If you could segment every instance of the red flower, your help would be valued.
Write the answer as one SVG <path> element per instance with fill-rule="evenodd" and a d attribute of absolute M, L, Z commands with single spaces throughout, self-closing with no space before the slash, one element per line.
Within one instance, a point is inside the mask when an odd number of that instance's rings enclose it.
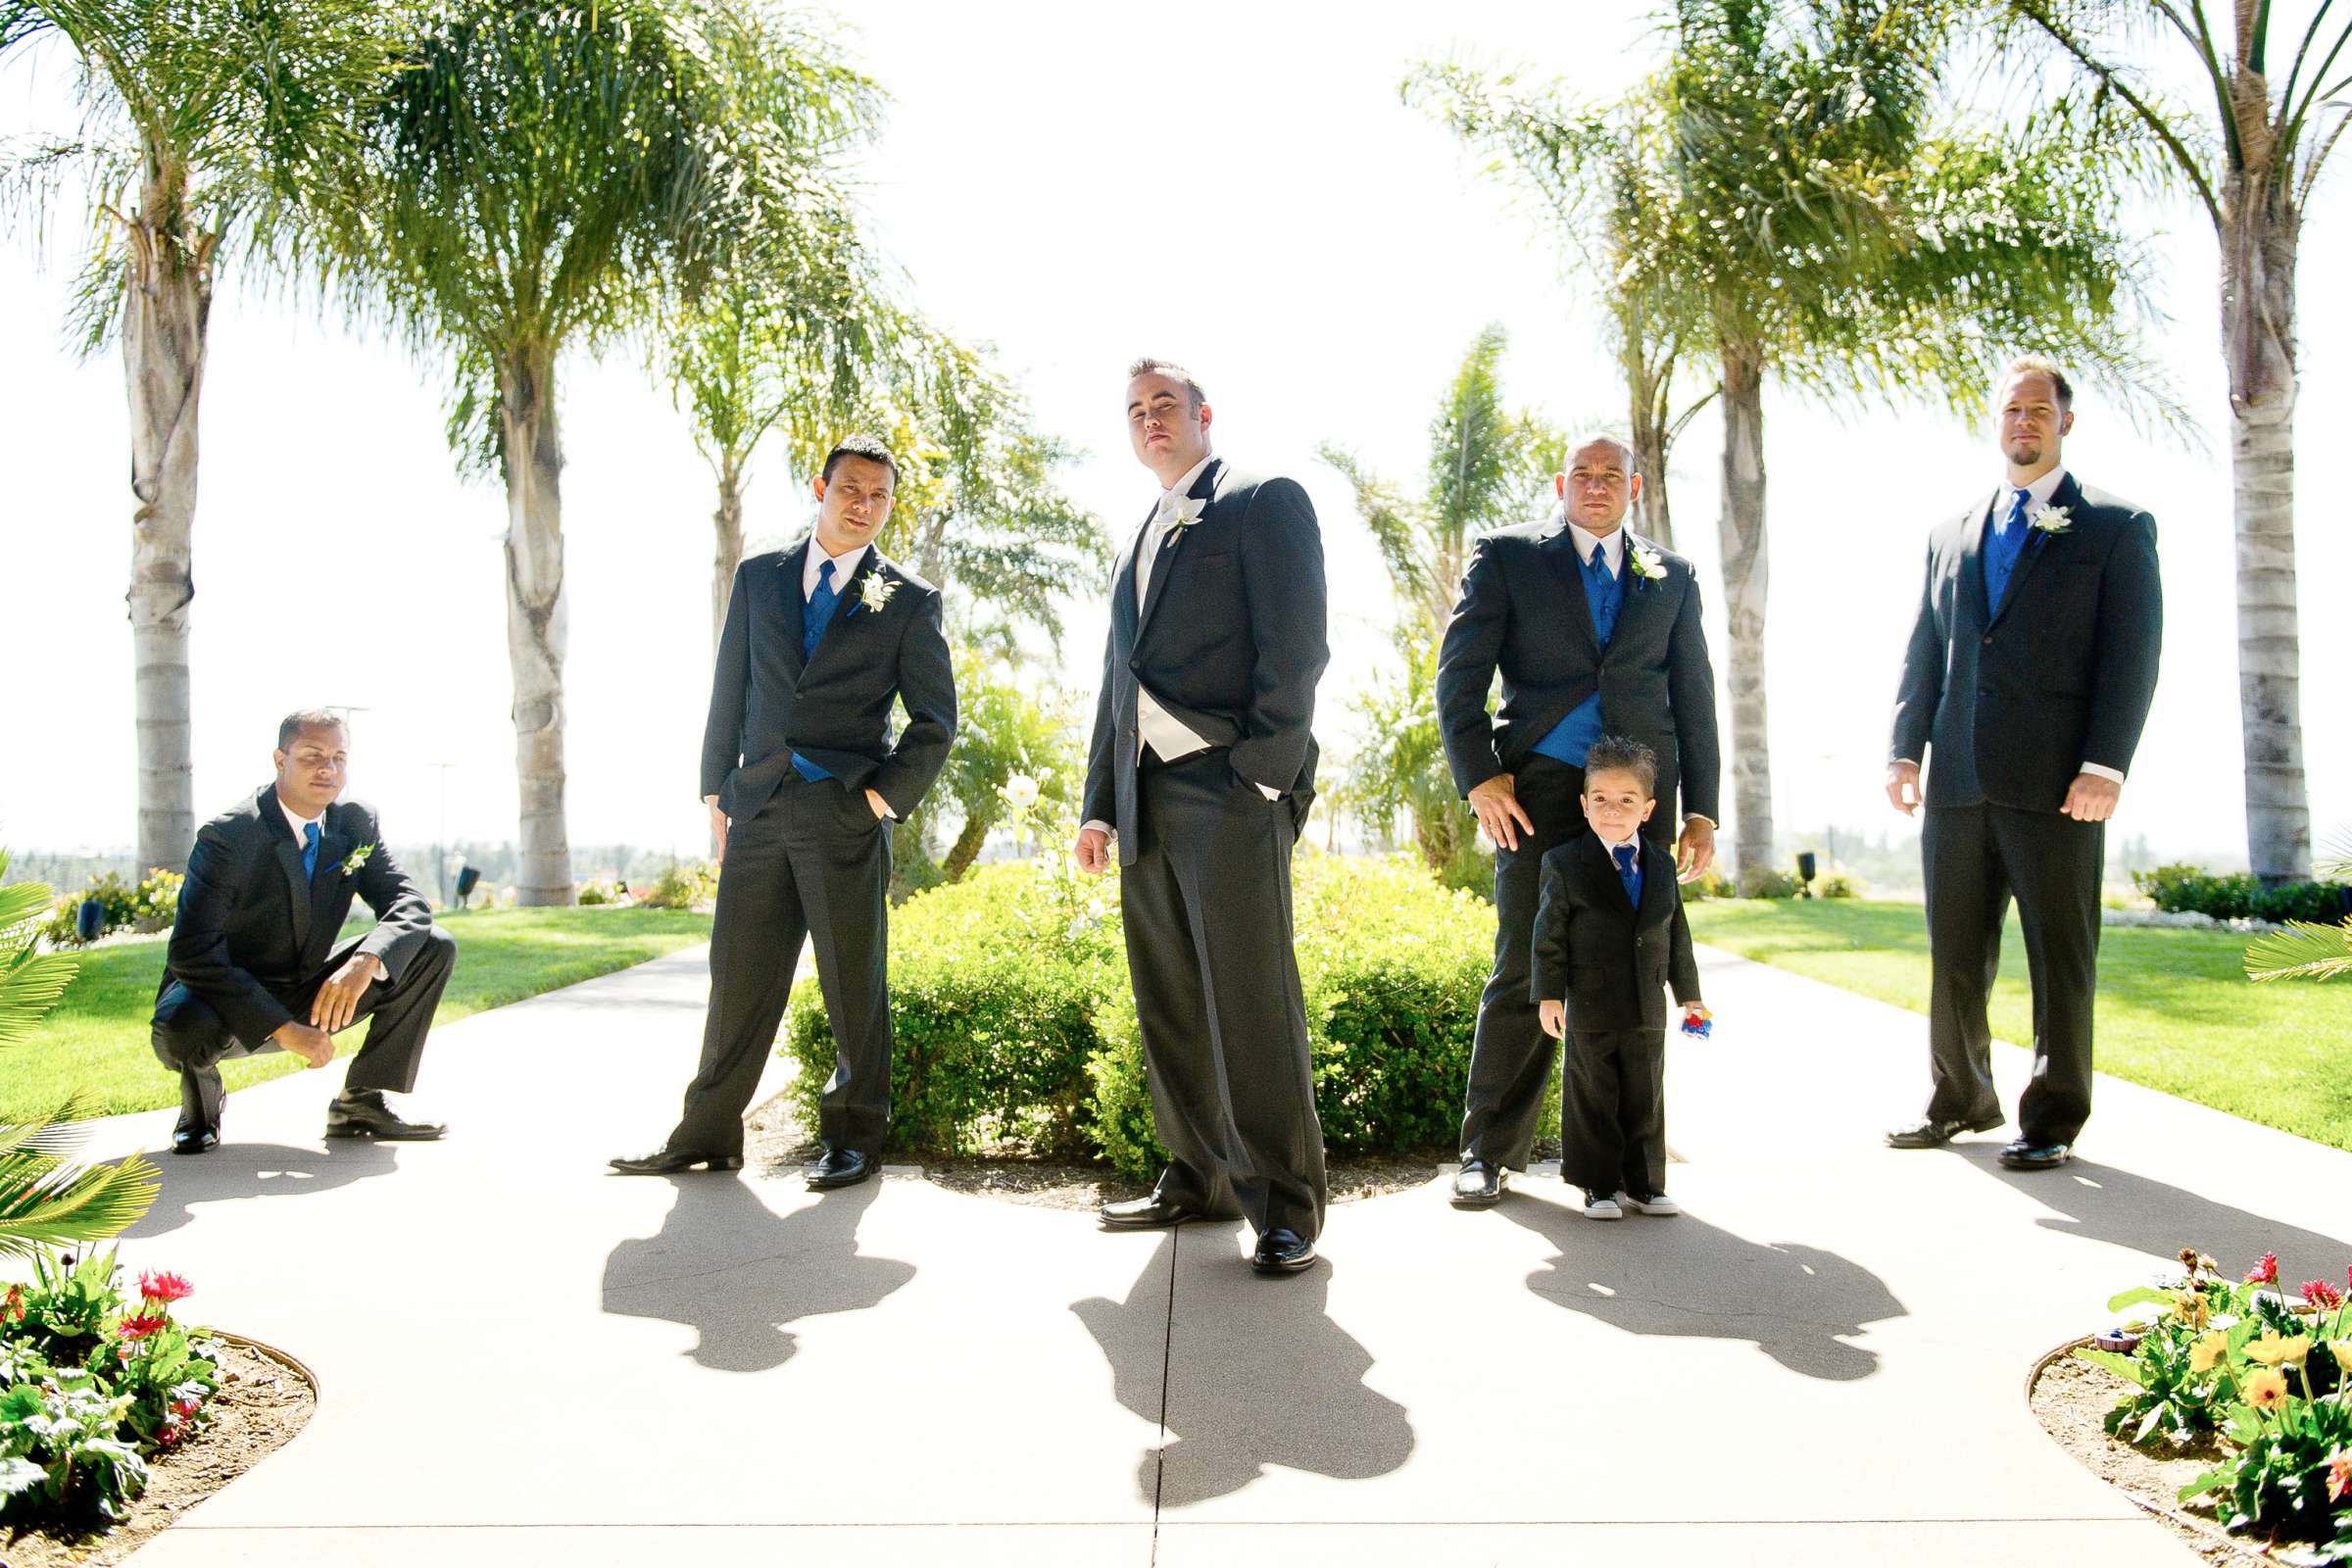
<path fill-rule="evenodd" d="M 2308 1304 L 2331 1311 L 2342 1304 L 2343 1296 L 2331 1286 L 2323 1281 L 2305 1282 L 2301 1289 L 2302 1298 Z"/>
<path fill-rule="evenodd" d="M 167 1420 L 160 1430 L 158 1439 L 159 1446 L 168 1446 L 178 1442 L 183 1434 L 180 1424 L 174 1420 Z"/>
<path fill-rule="evenodd" d="M 2256 1267 L 2245 1276 L 2244 1283 L 2251 1285 L 2276 1285 L 2278 1277 L 2278 1262 L 2275 1252 L 2266 1252 Z"/>
<path fill-rule="evenodd" d="M 143 1272 L 138 1280 L 144 1298 L 170 1303 L 183 1298 L 192 1293 L 192 1287 L 183 1276 L 167 1272 Z"/>
<path fill-rule="evenodd" d="M 120 1321 L 119 1332 L 123 1341 L 136 1341 L 145 1339 L 168 1326 L 168 1319 L 161 1315 L 138 1314 L 124 1317 Z"/>
<path fill-rule="evenodd" d="M 186 1397 L 173 1402 L 172 1407 L 180 1417 L 193 1417 L 200 1411 L 200 1401 L 194 1397 Z"/>
<path fill-rule="evenodd" d="M 0 1320 L 11 1319 L 22 1321 L 25 1314 L 22 1286 L 12 1284 L 7 1290 L 5 1301 L 0 1303 Z"/>
<path fill-rule="evenodd" d="M 2340 1451 L 2331 1457 L 2329 1468 L 2329 1496 L 2331 1501 L 2341 1499 L 2352 1487 L 2352 1452 Z"/>

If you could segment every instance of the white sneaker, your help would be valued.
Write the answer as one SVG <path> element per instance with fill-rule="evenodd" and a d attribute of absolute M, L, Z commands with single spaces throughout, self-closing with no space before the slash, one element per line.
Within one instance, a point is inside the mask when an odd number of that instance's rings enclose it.
<path fill-rule="evenodd" d="M 1583 1215 L 1589 1219 L 1613 1221 L 1623 1218 L 1623 1211 L 1617 1199 L 1588 1190 L 1584 1194 Z"/>
<path fill-rule="evenodd" d="M 1634 1196 L 1622 1191 L 1615 1195 L 1617 1205 L 1632 1212 L 1650 1216 L 1667 1217 L 1679 1215 L 1682 1211 L 1678 1203 L 1668 1196 L 1662 1193 L 1645 1196 Z"/>

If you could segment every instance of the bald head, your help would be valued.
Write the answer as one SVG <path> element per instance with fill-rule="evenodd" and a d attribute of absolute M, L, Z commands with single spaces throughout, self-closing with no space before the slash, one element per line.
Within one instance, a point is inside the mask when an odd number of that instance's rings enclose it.
<path fill-rule="evenodd" d="M 1602 537 L 1620 527 L 1631 504 L 1640 496 L 1642 483 L 1633 450 L 1628 442 L 1608 432 L 1591 432 L 1579 437 L 1570 452 L 1567 470 L 1555 476 L 1555 485 L 1567 519 L 1591 533 Z"/>

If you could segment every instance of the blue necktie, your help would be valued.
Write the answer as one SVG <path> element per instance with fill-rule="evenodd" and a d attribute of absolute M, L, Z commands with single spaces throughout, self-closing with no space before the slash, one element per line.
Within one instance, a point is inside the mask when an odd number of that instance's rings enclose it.
<path fill-rule="evenodd" d="M 2014 488 L 2012 506 L 2005 523 L 1995 534 L 1984 556 L 1985 586 L 1988 606 L 1997 612 L 2002 604 L 2006 588 L 2025 546 L 2029 530 L 2025 514 L 2030 492 L 2023 488 Z"/>
<path fill-rule="evenodd" d="M 1642 875 L 1639 859 L 1639 846 L 1630 844 L 1613 847 L 1612 857 L 1630 902 L 1638 908 L 1640 905 Z"/>
<path fill-rule="evenodd" d="M 1605 541 L 1595 546 L 1589 561 L 1585 564 L 1585 575 L 1595 635 L 1598 642 L 1605 650 L 1611 639 L 1618 609 L 1616 592 L 1617 578 L 1609 567 Z"/>
<path fill-rule="evenodd" d="M 839 596 L 832 583 L 836 564 L 829 559 L 820 563 L 817 587 L 809 594 L 805 608 L 804 662 L 811 660 L 824 632 L 838 606 Z M 808 781 L 815 782 L 833 777 L 829 771 L 794 753 L 790 758 L 792 768 Z"/>
<path fill-rule="evenodd" d="M 304 825 L 302 860 L 306 881 L 315 880 L 315 872 L 320 845 L 320 827 L 316 821 Z"/>

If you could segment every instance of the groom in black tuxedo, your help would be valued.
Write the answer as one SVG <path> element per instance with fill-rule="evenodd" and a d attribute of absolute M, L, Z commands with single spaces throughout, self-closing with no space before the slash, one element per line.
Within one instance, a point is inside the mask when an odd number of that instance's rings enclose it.
<path fill-rule="evenodd" d="M 1580 441 L 1556 482 L 1560 510 L 1544 522 L 1494 530 L 1478 539 L 1439 653 L 1437 699 L 1446 763 L 1495 851 L 1496 956 L 1476 1025 L 1453 1202 L 1479 1208 L 1500 1200 L 1507 1170 L 1526 1168 L 1554 1054 L 1530 992 L 1531 949 L 1544 855 L 1588 830 L 1581 802 L 1586 753 L 1605 734 L 1639 741 L 1656 757 L 1655 810 L 1642 830 L 1663 848 L 1676 848 L 1679 878 L 1691 881 L 1712 863 L 1718 811 L 1719 749 L 1712 674 L 1694 573 L 1689 561 L 1632 533 L 1622 524 L 1642 483 L 1628 444 L 1603 434 Z M 1490 717 L 1488 693 L 1499 669 L 1501 705 Z"/>
<path fill-rule="evenodd" d="M 1115 839 L 1128 956 L 1157 1133 L 1172 1156 L 1150 1198 L 1102 1207 L 1107 1225 L 1155 1225 L 1241 1214 L 1257 1230 L 1253 1267 L 1263 1275 L 1295 1274 L 1311 1264 L 1326 1203 L 1326 1177 L 1300 984 L 1293 949 L 1291 857 L 1312 798 L 1318 750 L 1310 729 L 1317 682 L 1328 661 L 1326 588 L 1318 525 L 1306 495 L 1294 480 L 1248 475 L 1210 454 L 1211 410 L 1198 381 L 1177 365 L 1144 359 L 1129 368 L 1127 414 L 1133 450 L 1163 486 L 1159 501 L 1114 567 L 1110 626 L 1075 854 L 1090 874 L 1107 870 Z"/>
<path fill-rule="evenodd" d="M 736 571 L 717 656 L 700 774 L 721 860 L 701 1067 L 686 1091 L 682 1115 L 660 1151 L 609 1161 L 622 1175 L 662 1175 L 693 1167 L 732 1171 L 743 1165 L 744 1114 L 778 1035 L 804 941 L 812 937 L 819 983 L 839 1055 L 818 1106 L 824 1155 L 807 1171 L 808 1186 L 823 1190 L 860 1183 L 877 1170 L 889 1117 L 894 1046 L 887 990 L 887 894 L 892 862 L 889 824 L 916 807 L 945 764 L 956 720 L 956 697 L 939 591 L 881 555 L 871 542 L 889 516 L 899 475 L 894 456 L 880 442 L 853 436 L 832 449 L 813 487 L 821 509 L 813 534 L 781 552 L 748 558 Z M 892 707 L 903 703 L 908 721 L 893 743 Z"/>
<path fill-rule="evenodd" d="M 2062 444 L 2074 421 L 2071 384 L 2055 363 L 2034 356 L 2013 363 L 1996 390 L 1992 414 L 2007 471 L 2001 488 L 1936 528 L 1930 537 L 1925 584 L 1895 700 L 1886 792 L 1900 811 L 1918 810 L 1925 760 L 1923 851 L 1932 967 L 1932 1093 L 1925 1117 L 1886 1134 L 1893 1148 L 1933 1148 L 2004 1120 L 1991 1078 L 1987 1006 L 2009 899 L 2017 900 L 2032 980 L 2034 1068 L 2019 1106 L 2019 1135 L 1999 1155 L 2007 1167 L 2039 1170 L 2064 1163 L 2091 1106 L 2093 1012 L 2105 823 L 2113 814 L 2151 705 L 2158 673 L 2163 614 L 2154 519 L 2145 510 L 2079 482 L 2062 465 Z"/>
<path fill-rule="evenodd" d="M 369 1030 L 329 1108 L 325 1135 L 392 1140 L 438 1140 L 443 1125 L 406 1120 L 383 1098 L 412 1090 L 436 1005 L 454 966 L 456 942 L 434 925 L 425 896 L 392 858 L 370 807 L 341 800 L 349 761 L 345 722 L 330 710 L 301 710 L 279 724 L 273 781 L 199 830 L 180 894 L 151 1029 L 152 1050 L 181 1077 L 182 1105 L 172 1143 L 175 1154 L 201 1154 L 219 1144 L 223 1104 L 220 1060 L 273 1050 L 289 1051 L 317 1069 L 334 1058 L 332 1034 L 367 1016 Z M 348 944 L 337 940 L 356 898 L 368 904 L 377 924 Z"/>

